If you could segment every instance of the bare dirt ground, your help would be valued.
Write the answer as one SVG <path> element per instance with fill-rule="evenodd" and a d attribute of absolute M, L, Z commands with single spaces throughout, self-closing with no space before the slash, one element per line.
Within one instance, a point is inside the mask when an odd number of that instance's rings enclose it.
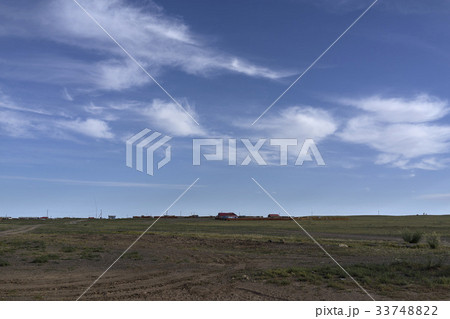
<path fill-rule="evenodd" d="M 241 240 L 223 240 L 193 239 L 150 235 L 145 237 L 131 250 L 138 253 L 138 260 L 126 258 L 120 261 L 84 296 L 83 300 L 309 300 L 318 298 L 324 300 L 368 300 L 367 296 L 356 287 L 337 293 L 325 284 L 317 286 L 307 283 L 297 283 L 291 286 L 269 285 L 250 279 L 256 269 L 265 269 L 283 266 L 308 265 L 331 265 L 330 261 L 319 252 L 312 250 L 312 254 L 299 254 L 301 250 L 309 250 L 312 246 L 275 243 L 264 243 Z M 91 260 L 59 259 L 43 264 L 23 263 L 20 259 L 12 261 L 7 276 L 0 279 L 0 297 L 11 300 L 74 300 L 118 257 L 125 246 L 133 241 L 134 236 L 115 236 L 93 238 L 97 244 L 106 244 L 113 241 L 115 249 L 101 253 L 101 259 L 95 258 Z M 232 252 L 238 248 L 240 253 Z"/>
<path fill-rule="evenodd" d="M 293 227 L 296 236 L 285 240 L 273 233 L 269 239 L 256 234 L 249 237 L 248 232 L 256 230 L 247 223 L 245 230 L 236 235 L 230 236 L 240 225 L 209 222 L 208 227 L 218 227 L 213 234 L 200 233 L 196 234 L 173 232 L 149 232 L 88 291 L 84 294 L 81 300 L 371 300 L 368 296 L 347 276 L 313 243 L 303 234 Z M 118 257 L 137 237 L 140 232 L 127 233 L 131 229 L 146 229 L 144 222 L 132 224 L 123 223 L 95 224 L 85 220 L 64 222 L 55 226 L 49 224 L 23 225 L 0 232 L 0 300 L 76 300 Z M 426 300 L 431 299 L 450 300 L 450 270 L 447 246 L 432 251 L 424 245 L 412 246 L 403 244 L 394 236 L 373 234 L 363 235 L 316 231 L 312 233 L 339 263 L 343 265 L 376 300 Z M 176 221 L 163 221 L 159 227 L 163 230 L 167 223 L 168 230 L 177 227 Z M 229 227 L 229 233 L 223 232 L 222 227 Z"/>

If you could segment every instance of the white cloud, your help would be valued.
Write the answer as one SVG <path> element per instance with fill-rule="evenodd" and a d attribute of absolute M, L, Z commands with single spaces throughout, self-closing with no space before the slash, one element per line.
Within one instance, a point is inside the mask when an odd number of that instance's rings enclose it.
<path fill-rule="evenodd" d="M 124 90 L 136 86 L 140 86 L 150 81 L 150 79 L 133 61 L 129 60 L 124 61 L 120 60 L 113 60 L 109 61 L 101 62 L 97 64 L 96 73 L 93 79 L 98 88 L 108 90 Z"/>
<path fill-rule="evenodd" d="M 269 115 L 263 118 L 256 124 L 252 128 L 264 133 L 266 137 L 287 138 L 295 138 L 302 139 L 311 138 L 315 140 L 316 142 L 325 138 L 335 132 L 338 126 L 336 121 L 329 112 L 324 110 L 307 106 L 294 106 L 282 110 L 276 115 Z"/>
<path fill-rule="evenodd" d="M 189 185 L 177 184 L 166 184 L 144 183 L 129 182 L 117 181 L 104 181 L 82 180 L 68 179 L 46 178 L 35 178 L 26 176 L 8 176 L 0 175 L 0 179 L 20 180 L 31 181 L 48 182 L 53 183 L 75 185 L 95 186 L 102 187 L 113 187 L 136 188 L 157 188 L 180 189 L 185 189 Z M 200 187 L 198 184 L 194 187 Z"/>
<path fill-rule="evenodd" d="M 107 0 L 85 1 L 79 1 L 87 10 L 113 37 L 153 75 L 158 75 L 162 69 L 176 68 L 191 74 L 204 75 L 221 72 L 234 72 L 249 76 L 276 79 L 293 74 L 274 70 L 251 63 L 242 58 L 223 52 L 210 46 L 207 40 L 197 35 L 182 19 L 171 17 L 155 4 L 149 1 L 144 5 L 139 6 L 123 0 Z M 82 84 L 95 84 L 90 89 L 122 90 L 152 82 L 145 74 L 73 1 L 48 0 L 36 3 L 31 6 L 32 14 L 19 10 L 13 5 L 2 5 L 0 16 L 6 25 L 0 35 L 16 35 L 37 38 L 41 37 L 80 48 L 90 54 L 95 53 L 95 58 L 88 61 L 63 61 L 60 57 L 50 59 L 49 63 L 33 63 L 27 60 L 27 72 L 19 73 L 24 77 L 38 81 L 65 79 L 67 83 L 74 83 L 74 78 L 70 81 L 68 73 Z M 33 68 L 42 76 L 36 77 L 28 74 Z M 39 71 L 39 66 L 46 66 L 46 72 Z M 8 76 L 17 77 L 16 73 Z M 25 30 L 19 32 L 20 26 Z"/>
<path fill-rule="evenodd" d="M 30 131 L 34 126 L 29 119 L 22 116 L 18 112 L 6 111 L 0 111 L 0 132 L 9 136 L 16 137 L 32 137 Z"/>
<path fill-rule="evenodd" d="M 110 139 L 114 137 L 114 135 L 111 130 L 107 122 L 101 120 L 89 118 L 83 121 L 78 119 L 71 121 L 59 121 L 55 124 L 62 128 L 76 132 L 91 137 L 103 139 Z"/>
<path fill-rule="evenodd" d="M 272 79 L 276 79 L 288 74 L 282 74 L 279 72 L 271 70 L 267 68 L 254 65 L 237 58 L 232 58 L 228 61 L 224 61 L 222 62 L 225 68 L 229 68 L 230 70 L 245 74 L 249 76 L 264 77 Z"/>
<path fill-rule="evenodd" d="M 195 123 L 190 116 L 174 103 L 161 100 L 155 99 L 150 106 L 140 109 L 139 112 L 147 118 L 151 123 L 152 127 L 156 127 L 161 129 L 165 132 L 174 136 L 204 136 L 207 134 L 205 129 Z M 196 114 L 190 106 L 186 104 L 184 106 L 187 112 L 196 118 Z"/>
<path fill-rule="evenodd" d="M 422 94 L 410 99 L 400 98 L 384 98 L 379 96 L 375 96 L 359 99 L 343 99 L 339 101 L 344 104 L 353 106 L 370 113 L 372 117 L 384 122 L 401 123 L 419 123 L 431 121 L 439 119 L 448 114 L 449 110 L 447 101 L 436 98 L 426 94 Z"/>
<path fill-rule="evenodd" d="M 71 102 L 75 100 L 74 99 L 69 93 L 67 89 L 67 88 L 64 87 L 63 92 L 63 98 L 66 100 Z"/>
<path fill-rule="evenodd" d="M 447 160 L 435 157 L 438 155 L 448 153 L 450 146 L 450 126 L 436 124 L 432 122 L 445 116 L 448 112 L 447 102 L 427 95 L 420 95 L 412 99 L 372 97 L 358 100 L 342 100 L 365 111 L 364 115 L 357 116 L 350 119 L 343 130 L 338 134 L 344 141 L 366 145 L 380 153 L 375 160 L 375 164 L 386 164 L 405 169 L 417 168 L 422 169 L 440 169 L 446 166 Z"/>
<path fill-rule="evenodd" d="M 52 114 L 44 110 L 36 108 L 25 107 L 21 106 L 14 102 L 11 98 L 0 91 L 0 108 L 16 111 L 24 112 L 29 113 L 34 113 L 44 115 L 50 115 Z"/>
<path fill-rule="evenodd" d="M 105 107 L 95 105 L 93 102 L 90 102 L 90 104 L 85 106 L 84 109 L 88 113 L 97 115 L 101 114 L 105 111 Z"/>
<path fill-rule="evenodd" d="M 33 132 L 34 131 L 42 129 L 42 125 L 34 121 L 33 118 L 43 116 L 47 118 L 51 114 L 40 109 L 21 106 L 6 95 L 0 91 L 0 133 L 6 135 L 13 137 L 25 137 L 30 138 L 34 137 Z"/>
<path fill-rule="evenodd" d="M 291 163 L 295 162 L 305 139 L 312 138 L 316 143 L 334 134 L 338 127 L 338 123 L 328 111 L 321 109 L 308 106 L 292 106 L 280 111 L 269 114 L 252 126 L 253 119 L 242 119 L 233 121 L 233 125 L 241 129 L 240 137 L 250 138 L 253 145 L 260 138 L 267 139 L 266 143 L 262 146 L 259 152 L 266 161 L 268 165 L 279 165 L 280 159 L 280 148 L 269 144 L 269 139 L 297 139 L 297 146 L 289 146 L 288 157 L 288 162 Z M 242 162 L 243 158 L 247 156 L 247 149 L 238 142 L 238 162 Z"/>
<path fill-rule="evenodd" d="M 12 101 L 9 97 L 0 94 L 0 133 L 8 136 L 24 138 L 35 138 L 43 135 L 57 138 L 72 139 L 66 132 L 73 132 L 94 138 L 109 139 L 113 138 L 114 136 L 107 122 L 103 120 L 93 118 L 70 120 L 64 117 L 58 116 L 47 116 L 50 114 L 18 105 Z M 92 104 L 90 108 L 95 111 L 102 109 Z M 7 110 L 2 110 L 3 107 Z"/>
<path fill-rule="evenodd" d="M 377 150 L 386 154 L 397 155 L 407 158 L 412 158 L 425 155 L 444 153 L 449 150 L 450 132 L 450 127 L 444 126 L 437 126 L 422 124 L 387 124 L 382 122 L 378 122 L 366 116 L 359 116 L 350 120 L 345 128 L 340 134 L 343 139 L 350 142 L 366 144 Z"/>

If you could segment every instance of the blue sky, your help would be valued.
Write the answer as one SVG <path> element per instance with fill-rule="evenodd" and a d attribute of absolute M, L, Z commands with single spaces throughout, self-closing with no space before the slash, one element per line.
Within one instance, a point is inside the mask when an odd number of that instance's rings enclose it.
<path fill-rule="evenodd" d="M 44 215 L 48 208 L 51 216 L 93 216 L 96 209 L 123 217 L 144 214 L 158 215 L 198 176 L 199 181 L 169 212 L 173 214 L 215 214 L 219 211 L 233 211 L 253 216 L 280 211 L 250 178 L 255 178 L 294 215 L 359 214 L 440 214 L 449 212 L 450 120 L 449 116 L 450 32 L 448 25 L 450 6 L 449 1 L 381 0 L 285 95 L 255 125 L 251 124 L 372 2 L 360 0 L 202 1 L 140 1 L 113 0 L 79 1 L 99 22 L 200 124 L 196 124 L 72 1 L 26 0 L 7 0 L 0 3 L 0 215 L 19 216 Z M 270 161 L 269 165 L 227 166 L 227 162 L 203 162 L 201 166 L 192 166 L 192 138 L 314 138 L 327 165 L 321 168 L 311 163 L 281 167 Z M 151 176 L 125 166 L 125 141 L 146 127 L 171 136 L 172 161 Z"/>

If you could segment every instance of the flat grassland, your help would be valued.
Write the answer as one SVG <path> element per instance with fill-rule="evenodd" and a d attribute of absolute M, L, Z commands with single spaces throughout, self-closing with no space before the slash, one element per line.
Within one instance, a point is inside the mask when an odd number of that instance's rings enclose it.
<path fill-rule="evenodd" d="M 209 218 L 178 218 L 159 220 L 80 300 L 371 300 L 292 220 L 268 221 L 222 221 Z M 298 220 L 301 224 L 348 272 L 375 300 L 450 300 L 450 216 L 428 216 L 395 217 L 381 216 L 355 216 L 345 220 Z M 118 220 L 80 219 L 56 219 L 52 220 L 0 220 L 0 300 L 76 300 L 155 219 L 122 219 Z M 406 229 L 423 233 L 421 241 L 416 244 L 405 243 L 401 234 Z M 432 249 L 428 243 L 431 233 L 440 234 L 439 247 Z"/>

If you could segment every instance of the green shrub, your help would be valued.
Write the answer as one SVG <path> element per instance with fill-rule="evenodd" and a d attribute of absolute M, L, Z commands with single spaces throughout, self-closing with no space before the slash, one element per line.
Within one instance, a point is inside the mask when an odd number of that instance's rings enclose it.
<path fill-rule="evenodd" d="M 97 253 L 106 251 L 101 247 L 86 247 L 84 248 L 83 248 L 80 254 L 80 258 L 83 259 L 93 260 L 95 259 L 97 260 L 101 258 L 100 254 Z"/>
<path fill-rule="evenodd" d="M 61 249 L 61 251 L 67 253 L 73 252 L 77 249 L 75 247 L 71 246 L 63 246 Z"/>
<path fill-rule="evenodd" d="M 85 250 L 81 252 L 80 257 L 82 259 L 92 260 L 96 259 L 100 259 L 100 255 L 98 254 L 92 253 L 94 252 L 87 250 Z"/>
<path fill-rule="evenodd" d="M 411 231 L 407 229 L 405 229 L 401 234 L 402 239 L 405 241 L 405 242 L 414 244 L 419 243 L 422 238 L 423 234 L 422 232 L 418 231 Z"/>
<path fill-rule="evenodd" d="M 50 260 L 54 260 L 59 259 L 59 256 L 55 254 L 50 254 L 46 255 L 42 255 L 37 257 L 33 260 L 32 259 L 31 263 L 46 263 Z"/>
<path fill-rule="evenodd" d="M 124 254 L 123 258 L 126 259 L 138 260 L 142 260 L 144 258 L 138 253 L 140 252 L 134 251 L 130 252 L 126 252 L 128 253 Z"/>
<path fill-rule="evenodd" d="M 440 237 L 436 232 L 432 232 L 434 233 L 429 234 L 426 236 L 426 240 L 428 244 L 431 249 L 435 249 L 439 247 L 440 245 Z"/>
<path fill-rule="evenodd" d="M 4 260 L 0 259 L 0 267 L 10 266 L 8 265 L 10 265 L 9 262 L 8 262 Z"/>
<path fill-rule="evenodd" d="M 445 265 L 446 263 L 447 256 L 445 255 L 438 256 L 430 255 L 432 256 L 428 256 L 425 268 L 428 269 L 434 269 L 439 268 Z"/>

